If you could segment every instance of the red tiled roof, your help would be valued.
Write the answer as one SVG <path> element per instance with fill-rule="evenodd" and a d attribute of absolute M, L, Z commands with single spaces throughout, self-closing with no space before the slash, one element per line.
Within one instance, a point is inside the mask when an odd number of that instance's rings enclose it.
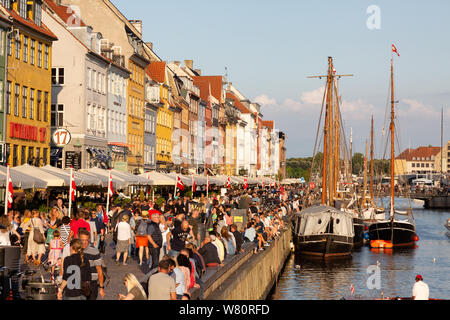
<path fill-rule="evenodd" d="M 396 159 L 400 160 L 413 161 L 431 161 L 431 157 L 436 155 L 441 151 L 440 147 L 420 147 L 416 149 L 407 149 L 399 155 Z M 421 159 L 423 158 L 424 160 Z"/>
<path fill-rule="evenodd" d="M 69 6 L 61 5 L 59 5 L 50 0 L 44 0 L 44 1 L 48 7 L 52 10 L 67 24 L 71 24 L 69 20 L 70 18 L 74 19 L 78 22 L 79 20 L 79 22 L 82 27 L 86 26 L 84 22 L 78 17 L 74 13 Z"/>
<path fill-rule="evenodd" d="M 203 100 L 208 101 L 209 99 L 209 91 L 211 86 L 211 95 L 215 97 L 219 102 L 222 102 L 223 79 L 222 76 L 193 76 L 194 84 L 200 88 L 200 95 Z"/>
<path fill-rule="evenodd" d="M 263 119 L 262 124 L 262 125 L 268 128 L 273 129 L 274 127 L 274 121 L 270 120 L 272 121 L 264 121 Z"/>
<path fill-rule="evenodd" d="M 33 21 L 27 18 L 27 19 L 22 18 L 18 13 L 13 10 L 4 9 L 12 16 L 14 20 L 15 21 L 31 29 L 49 37 L 54 41 L 58 40 L 58 39 L 54 33 L 43 23 L 42 22 L 40 27 Z"/>
<path fill-rule="evenodd" d="M 146 69 L 147 74 L 155 81 L 159 83 L 165 83 L 165 74 L 166 62 L 162 61 L 163 62 L 151 62 Z"/>
<path fill-rule="evenodd" d="M 245 114 L 251 113 L 251 111 L 243 105 L 235 95 L 231 92 L 227 92 L 226 95 L 227 98 L 233 99 L 234 103 L 234 104 L 241 112 L 242 113 L 247 113 Z"/>

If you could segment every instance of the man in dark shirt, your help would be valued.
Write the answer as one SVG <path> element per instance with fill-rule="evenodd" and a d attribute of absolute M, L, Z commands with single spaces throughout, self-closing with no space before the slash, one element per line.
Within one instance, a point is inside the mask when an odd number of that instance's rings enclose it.
<path fill-rule="evenodd" d="M 218 253 L 217 247 L 213 244 L 211 243 L 211 239 L 209 235 L 206 235 L 205 239 L 202 246 L 198 251 L 198 253 L 202 256 L 204 261 L 206 265 L 206 267 L 216 267 L 220 265 L 221 265 Z"/>
<path fill-rule="evenodd" d="M 176 226 L 173 230 L 167 233 L 167 245 L 170 257 L 176 257 L 181 250 L 185 248 L 186 241 L 190 235 L 193 239 L 194 237 L 193 233 L 189 225 L 188 221 L 183 221 L 180 226 Z M 172 241 L 170 241 L 170 237 L 172 237 Z"/>
<path fill-rule="evenodd" d="M 160 213 L 155 210 L 151 214 L 151 221 L 148 225 L 148 230 L 147 235 L 149 243 L 149 249 L 152 260 L 152 264 L 149 269 L 153 269 L 157 267 L 159 263 L 160 249 L 161 249 L 163 240 L 161 231 L 159 227 L 160 219 Z"/>
<path fill-rule="evenodd" d="M 199 226 L 201 223 L 201 219 L 199 213 L 200 212 L 196 209 L 194 210 L 193 210 L 192 214 L 188 219 L 189 224 L 192 228 L 196 245 L 199 246 L 200 244 L 201 234 L 200 236 L 199 230 Z"/>
<path fill-rule="evenodd" d="M 79 239 L 82 241 L 82 245 L 84 250 L 84 257 L 85 261 L 89 263 L 91 278 L 91 294 L 88 298 L 88 300 L 96 300 L 99 293 L 103 299 L 105 295 L 104 290 L 104 278 L 102 266 L 103 266 L 103 260 L 101 255 L 98 249 L 90 245 L 90 233 L 82 228 L 79 232 Z"/>
<path fill-rule="evenodd" d="M 237 254 L 244 251 L 242 248 L 243 238 L 242 240 L 242 235 L 238 230 L 237 226 L 234 224 L 233 223 L 230 227 L 231 232 L 234 236 L 236 244 L 236 254 Z"/>

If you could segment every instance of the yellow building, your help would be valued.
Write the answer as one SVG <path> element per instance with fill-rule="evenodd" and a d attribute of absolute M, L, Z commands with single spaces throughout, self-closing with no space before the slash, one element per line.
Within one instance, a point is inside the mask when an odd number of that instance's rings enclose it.
<path fill-rule="evenodd" d="M 156 169 L 167 169 L 172 166 L 172 144 L 173 122 L 173 112 L 171 109 L 169 99 L 169 91 L 168 78 L 166 74 L 166 62 L 151 62 L 148 71 L 152 79 L 160 84 L 160 102 L 162 107 L 158 109 L 157 115 L 156 136 Z"/>
<path fill-rule="evenodd" d="M 48 164 L 50 157 L 50 112 L 52 72 L 51 72 L 52 42 L 58 39 L 41 21 L 42 0 L 20 0 L 10 3 L 6 11 L 13 23 L 13 30 L 7 36 L 7 81 L 5 85 L 6 117 L 6 147 L 9 154 L 8 161 L 12 166 L 18 166 L 27 163 L 32 165 L 41 166 Z"/>
<path fill-rule="evenodd" d="M 129 61 L 129 69 L 132 73 L 128 82 L 128 100 L 127 139 L 130 152 L 127 159 L 128 161 L 128 171 L 135 173 L 143 173 L 144 167 L 143 157 L 144 153 L 144 133 L 145 111 L 145 69 L 149 62 L 136 55 L 133 55 Z"/>

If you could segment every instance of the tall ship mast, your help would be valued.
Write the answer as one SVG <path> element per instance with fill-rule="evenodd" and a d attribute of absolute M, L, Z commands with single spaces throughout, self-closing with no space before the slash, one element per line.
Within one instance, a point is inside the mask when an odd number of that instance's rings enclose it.
<path fill-rule="evenodd" d="M 312 206 L 295 215 L 294 222 L 294 240 L 296 251 L 302 255 L 326 259 L 333 257 L 350 256 L 353 249 L 354 228 L 353 223 L 353 215 L 336 208 L 338 193 L 338 185 L 340 178 L 341 163 L 340 159 L 342 122 L 339 107 L 339 97 L 337 92 L 336 79 L 345 75 L 336 75 L 332 57 L 328 57 L 328 74 L 323 76 L 315 76 L 310 78 L 327 78 L 324 95 L 321 116 L 325 110 L 323 133 L 323 143 L 322 176 L 321 180 L 322 192 L 320 203 Z M 318 133 L 321 124 L 320 119 Z"/>
<path fill-rule="evenodd" d="M 412 210 L 409 212 L 401 212 L 395 209 L 395 109 L 394 88 L 394 52 L 398 53 L 394 45 L 392 45 L 391 72 L 391 111 L 390 134 L 390 205 L 389 220 L 378 221 L 370 224 L 368 228 L 369 239 L 371 240 L 371 246 L 375 247 L 388 245 L 390 247 L 414 247 L 419 239 L 416 233 L 414 221 L 411 221 Z M 400 220 L 395 218 L 396 214 L 407 214 L 409 220 Z"/>

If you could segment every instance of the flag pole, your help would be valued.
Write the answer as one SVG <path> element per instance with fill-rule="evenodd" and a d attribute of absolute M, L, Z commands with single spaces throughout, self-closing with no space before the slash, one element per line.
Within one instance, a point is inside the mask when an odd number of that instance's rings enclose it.
<path fill-rule="evenodd" d="M 73 167 L 71 166 L 70 170 L 70 174 L 71 178 L 70 178 L 69 195 L 69 209 L 68 211 L 69 217 L 72 217 L 72 213 L 71 209 L 72 205 L 72 181 L 73 171 Z"/>
<path fill-rule="evenodd" d="M 174 192 L 174 198 L 173 196 L 174 200 L 175 200 L 177 188 L 178 179 L 178 175 L 176 178 Z"/>
<path fill-rule="evenodd" d="M 4 215 L 7 216 L 8 210 L 8 200 L 9 192 L 10 168 L 8 163 L 7 166 L 7 178 L 5 188 L 5 206 Z"/>
<path fill-rule="evenodd" d="M 207 173 L 207 179 L 206 192 L 206 196 L 208 199 L 209 195 L 209 176 Z"/>
<path fill-rule="evenodd" d="M 112 178 L 111 175 L 111 168 L 109 171 L 108 181 L 107 190 L 107 198 L 106 211 L 108 215 L 110 203 L 110 187 Z"/>

